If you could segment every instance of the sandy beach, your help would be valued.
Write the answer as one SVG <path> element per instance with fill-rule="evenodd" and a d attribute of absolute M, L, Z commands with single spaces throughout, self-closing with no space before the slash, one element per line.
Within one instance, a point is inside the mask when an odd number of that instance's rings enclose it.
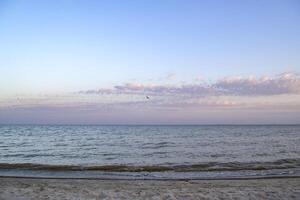
<path fill-rule="evenodd" d="M 243 180 L 202 180 L 180 181 L 158 181 L 152 180 L 148 181 L 138 180 L 96 180 L 62 179 L 41 179 L 19 178 L 0 178 L 0 200 L 12 199 L 15 200 L 48 199 L 180 199 L 184 200 L 191 199 L 276 199 L 300 199 L 300 178 L 261 179 Z"/>

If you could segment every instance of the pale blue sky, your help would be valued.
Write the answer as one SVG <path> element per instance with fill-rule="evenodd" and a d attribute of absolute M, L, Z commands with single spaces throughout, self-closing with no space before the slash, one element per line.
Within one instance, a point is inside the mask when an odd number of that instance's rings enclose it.
<path fill-rule="evenodd" d="M 294 1 L 200 1 L 66 1 L 4 1 L 0 2 L 0 59 L 1 77 L 0 81 L 1 89 L 17 91 L 19 88 L 23 90 L 34 90 L 61 89 L 71 90 L 91 88 L 127 81 L 131 79 L 141 80 L 160 77 L 170 73 L 180 74 L 185 80 L 199 75 L 211 79 L 229 75 L 265 75 L 280 73 L 284 71 L 300 70 L 300 1 Z"/>
<path fill-rule="evenodd" d="M 285 72 L 300 72 L 300 0 L 251 0 L 247 1 L 231 0 L 196 0 L 124 1 L 87 1 L 65 0 L 61 1 L 1 0 L 0 5 L 0 91 L 2 100 L 7 95 L 30 94 L 59 94 L 84 90 L 111 87 L 133 81 L 145 83 L 151 79 L 154 83 L 172 73 L 176 75 L 175 83 L 186 82 L 192 82 L 195 78 L 200 77 L 212 82 L 227 76 L 273 76 Z"/>

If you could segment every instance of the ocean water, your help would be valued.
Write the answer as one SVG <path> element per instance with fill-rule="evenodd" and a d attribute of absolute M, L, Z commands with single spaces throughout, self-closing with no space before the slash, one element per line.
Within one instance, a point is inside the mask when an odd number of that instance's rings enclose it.
<path fill-rule="evenodd" d="M 228 125 L 172 126 L 104 126 L 30 125 L 0 125 L 0 176 L 9 176 L 73 177 L 88 178 L 140 178 L 144 179 L 165 178 L 203 178 L 265 176 L 300 176 L 300 125 Z"/>

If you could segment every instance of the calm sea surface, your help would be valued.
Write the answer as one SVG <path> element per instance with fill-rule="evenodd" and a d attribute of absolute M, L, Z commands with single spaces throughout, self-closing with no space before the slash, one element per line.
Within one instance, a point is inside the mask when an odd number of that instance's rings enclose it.
<path fill-rule="evenodd" d="M 0 125 L 0 175 L 8 175 L 65 176 L 110 177 L 115 176 L 119 177 L 124 175 L 131 177 L 203 177 L 238 176 L 287 175 L 299 175 L 300 161 L 300 126 L 294 125 L 278 125 L 224 126 L 220 125 L 216 126 L 68 126 Z"/>

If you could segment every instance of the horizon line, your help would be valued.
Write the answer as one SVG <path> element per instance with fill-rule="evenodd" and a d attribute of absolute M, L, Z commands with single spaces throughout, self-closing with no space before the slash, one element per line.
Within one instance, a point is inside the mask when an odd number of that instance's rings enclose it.
<path fill-rule="evenodd" d="M 156 123 L 150 124 L 141 124 L 123 123 L 125 124 L 119 123 L 104 124 L 98 123 L 100 124 L 93 123 L 89 124 L 81 123 L 83 124 L 77 123 L 69 123 L 71 124 L 65 123 L 0 123 L 0 126 L 13 126 L 11 125 L 20 126 L 26 125 L 37 126 L 282 126 L 286 125 L 291 126 L 300 126 L 300 123 L 218 123 L 198 124 L 165 124 L 167 123 L 161 124 Z"/>

